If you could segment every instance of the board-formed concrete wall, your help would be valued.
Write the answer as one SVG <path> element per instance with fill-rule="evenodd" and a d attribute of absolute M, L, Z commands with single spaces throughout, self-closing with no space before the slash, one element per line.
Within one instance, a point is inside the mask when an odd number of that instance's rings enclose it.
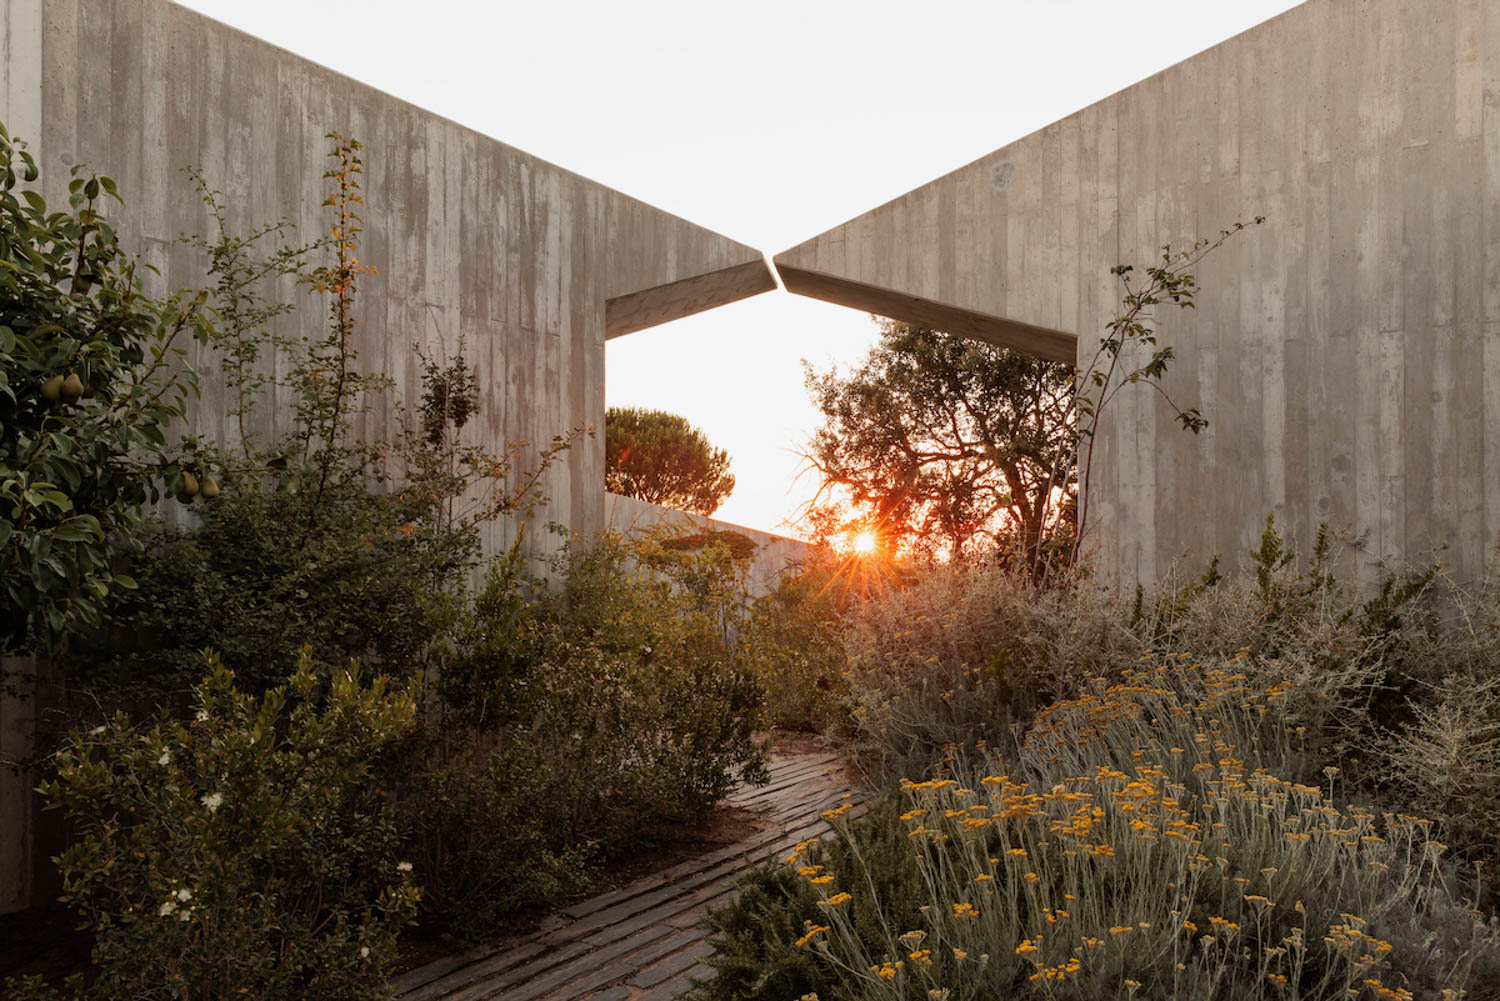
<path fill-rule="evenodd" d="M 361 433 L 389 435 L 397 402 L 414 409 L 420 402 L 418 346 L 439 358 L 464 338 L 481 385 L 478 434 L 497 451 L 513 440 L 544 446 L 554 436 L 594 424 L 600 436 L 580 442 L 541 484 L 551 503 L 537 514 L 588 535 L 603 528 L 604 340 L 774 288 L 763 254 L 163 0 L 0 0 L 0 117 L 13 135 L 27 139 L 44 172 L 44 195 L 61 204 L 70 163 L 83 163 L 115 179 L 128 204 L 111 210 L 123 243 L 162 271 L 165 288 L 201 286 L 206 260 L 178 237 L 212 233 L 210 220 L 181 169 L 195 167 L 225 197 L 231 226 L 240 231 L 285 217 L 288 243 L 306 242 L 324 234 L 328 131 L 337 130 L 364 143 L 364 213 L 359 258 L 378 272 L 361 280 L 356 314 L 361 367 L 393 376 L 397 387 Z M 218 379 L 207 377 L 197 419 L 200 431 L 227 443 L 236 436 Z M 323 304 L 302 291 L 284 290 L 304 301 L 282 329 L 316 336 L 324 319 Z M 265 406 L 257 430 L 265 436 L 284 430 L 287 407 Z M 487 544 L 502 544 L 510 526 L 496 525 Z"/>
<path fill-rule="evenodd" d="M 162 272 L 156 290 L 203 286 L 207 260 L 178 237 L 212 233 L 209 216 L 181 169 L 196 168 L 224 197 L 230 225 L 239 232 L 285 218 L 287 244 L 305 243 L 325 233 L 327 132 L 337 130 L 364 143 L 362 262 L 378 270 L 361 281 L 356 313 L 361 369 L 391 375 L 397 386 L 358 432 L 368 438 L 393 436 L 398 403 L 413 411 L 420 405 L 419 346 L 437 358 L 450 357 L 462 336 L 482 387 L 478 419 L 466 433 L 496 452 L 521 439 L 539 449 L 556 436 L 593 425 L 601 433 L 579 441 L 540 483 L 550 502 L 536 514 L 587 537 L 604 529 L 604 344 L 613 337 L 775 288 L 761 253 L 162 0 L 0 0 L 0 119 L 38 158 L 48 202 L 64 205 L 69 165 L 83 163 L 116 180 L 128 204 L 108 211 L 125 245 Z M 0 913 L 28 905 L 45 862 L 35 843 L 36 798 L 26 795 L 35 778 L 0 766 Z M 231 445 L 237 436 L 214 359 L 197 357 L 204 392 L 193 417 L 198 433 Z M 0 761 L 22 759 L 35 722 L 36 702 L 0 696 Z M 285 287 L 276 292 L 304 300 L 278 332 L 317 336 L 323 327 L 323 302 Z M 287 400 L 261 407 L 253 430 L 264 438 L 286 431 Z M 486 547 L 507 545 L 513 525 L 487 525 Z M 527 540 L 540 548 L 559 537 L 533 530 Z"/>
<path fill-rule="evenodd" d="M 1180 247 L 1244 218 L 1266 216 L 1202 264 L 1197 312 L 1162 314 L 1161 332 L 1178 354 L 1166 386 L 1182 405 L 1199 406 L 1211 425 L 1197 438 L 1181 431 L 1148 387 L 1122 393 L 1099 438 L 1091 489 L 1091 533 L 1114 577 L 1150 581 L 1173 560 L 1243 555 L 1272 512 L 1306 543 L 1320 522 L 1369 535 L 1359 562 L 1368 575 L 1373 559 L 1418 560 L 1444 545 L 1443 561 L 1462 578 L 1479 574 L 1500 531 L 1500 6 L 1485 0 L 1313 0 L 776 257 L 777 268 L 794 291 L 1067 360 L 1072 336 L 1089 357 L 1121 299 L 1111 265 L 1151 263 L 1165 243 Z"/>

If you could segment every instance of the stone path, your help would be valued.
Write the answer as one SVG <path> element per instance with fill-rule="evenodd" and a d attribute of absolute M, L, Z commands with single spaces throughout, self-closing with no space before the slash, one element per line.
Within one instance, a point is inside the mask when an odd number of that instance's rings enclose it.
<path fill-rule="evenodd" d="M 772 760 L 770 784 L 758 788 L 742 786 L 724 802 L 757 813 L 759 829 L 739 842 L 560 911 L 531 936 L 501 948 L 486 946 L 409 971 L 394 983 L 401 1001 L 670 1001 L 687 991 L 695 979 L 707 979 L 714 971 L 703 961 L 713 953 L 701 921 L 708 909 L 732 900 L 732 883 L 749 868 L 773 855 L 784 855 L 799 841 L 829 833 L 821 812 L 861 795 L 844 781 L 837 756 L 825 753 L 778 756 Z M 850 815 L 864 810 L 858 802 Z"/>

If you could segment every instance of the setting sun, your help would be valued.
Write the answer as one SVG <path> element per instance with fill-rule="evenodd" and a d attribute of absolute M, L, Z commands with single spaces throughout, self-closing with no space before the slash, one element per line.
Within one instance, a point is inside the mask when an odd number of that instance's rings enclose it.
<path fill-rule="evenodd" d="M 875 533 L 866 531 L 858 534 L 852 538 L 851 547 L 854 552 L 863 555 L 870 555 L 876 552 L 878 542 Z"/>

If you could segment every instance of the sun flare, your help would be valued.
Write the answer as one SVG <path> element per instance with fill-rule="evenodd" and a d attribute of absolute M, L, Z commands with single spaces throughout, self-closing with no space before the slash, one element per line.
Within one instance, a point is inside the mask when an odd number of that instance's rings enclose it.
<path fill-rule="evenodd" d="M 855 535 L 851 541 L 851 549 L 856 553 L 862 555 L 870 555 L 876 553 L 878 542 L 875 533 L 866 531 Z"/>

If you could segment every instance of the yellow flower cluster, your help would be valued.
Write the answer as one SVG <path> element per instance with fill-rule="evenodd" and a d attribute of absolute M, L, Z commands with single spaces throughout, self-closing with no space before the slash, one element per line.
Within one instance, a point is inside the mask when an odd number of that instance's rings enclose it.
<path fill-rule="evenodd" d="M 1337 807 L 1315 786 L 1286 781 L 1257 766 L 1302 737 L 1267 712 L 1294 693 L 1286 684 L 1257 690 L 1231 668 L 1200 671 L 1185 690 L 1157 666 L 1044 712 L 1022 750 L 1021 770 L 984 776 L 967 787 L 949 775 L 901 785 L 906 805 L 897 813 L 929 895 L 919 909 L 921 926 L 872 947 L 854 929 L 849 892 L 822 898 L 824 925 L 810 923 L 798 946 L 813 942 L 845 971 L 869 970 L 868 997 L 922 997 L 976 1001 L 1030 977 L 1034 996 L 1135 997 L 1145 979 L 1177 970 L 1185 983 L 1232 983 L 1247 998 L 1274 998 L 1301 977 L 1310 958 L 1369 1001 L 1410 1001 L 1400 987 L 1386 986 L 1394 945 L 1373 933 L 1421 904 L 1440 882 L 1438 867 L 1445 850 L 1422 818 Z M 832 889 L 833 873 L 802 861 L 805 843 L 787 861 L 822 894 Z M 1361 911 L 1334 918 L 1322 887 L 1337 886 L 1342 906 Z M 860 873 L 838 872 L 842 886 L 870 886 Z M 995 943 L 1018 943 L 1010 953 Z"/>
<path fill-rule="evenodd" d="M 804 922 L 806 933 L 795 941 L 794 945 L 799 948 L 807 946 L 818 934 L 829 931 L 830 927 L 826 925 L 818 925 L 809 920 Z"/>

